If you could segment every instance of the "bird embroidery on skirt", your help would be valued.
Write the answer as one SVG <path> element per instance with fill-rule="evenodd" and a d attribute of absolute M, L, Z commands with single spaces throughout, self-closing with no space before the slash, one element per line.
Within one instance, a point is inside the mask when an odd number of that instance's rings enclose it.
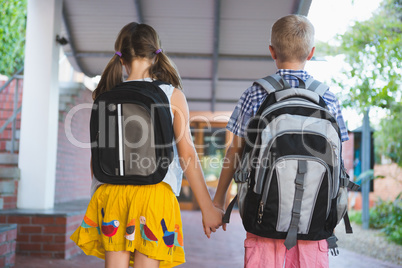
<path fill-rule="evenodd" d="M 134 240 L 135 236 L 135 219 L 133 219 L 127 224 L 126 228 L 126 232 L 125 237 L 128 241 L 129 239 L 128 247 L 131 247 L 132 245 L 132 241 Z"/>
<path fill-rule="evenodd" d="M 175 232 L 172 232 L 168 231 L 166 226 L 164 218 L 163 220 L 162 218 L 161 223 L 162 229 L 164 234 L 163 236 L 163 240 L 166 246 L 169 248 L 168 253 L 170 256 L 172 253 L 172 249 L 174 245 L 175 237 Z"/>
<path fill-rule="evenodd" d="M 81 227 L 85 229 L 85 233 L 86 232 L 88 233 L 90 228 L 96 228 L 98 232 L 98 234 L 101 234 L 99 226 L 95 222 L 90 219 L 85 215 L 83 220 L 81 224 Z"/>
<path fill-rule="evenodd" d="M 154 241 L 157 245 L 158 240 L 156 237 L 146 224 L 146 218 L 143 216 L 141 216 L 140 219 L 140 229 L 141 237 L 143 238 L 143 242 L 145 246 L 146 245 L 146 241 Z"/>
<path fill-rule="evenodd" d="M 176 250 L 176 247 L 180 247 L 183 248 L 183 237 L 181 233 L 180 232 L 180 228 L 178 224 L 175 225 L 175 230 L 174 245 L 174 247 L 175 245 L 174 250 Z"/>
<path fill-rule="evenodd" d="M 119 225 L 119 221 L 117 220 L 113 220 L 109 222 L 104 222 L 103 220 L 104 216 L 104 212 L 103 207 L 101 211 L 102 213 L 102 225 L 101 230 L 104 235 L 109 237 L 109 243 L 113 243 L 112 238 L 116 233 L 118 229 Z"/>

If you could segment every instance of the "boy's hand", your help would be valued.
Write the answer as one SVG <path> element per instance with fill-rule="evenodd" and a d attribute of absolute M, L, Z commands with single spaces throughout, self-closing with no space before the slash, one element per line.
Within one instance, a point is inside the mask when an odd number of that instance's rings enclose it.
<path fill-rule="evenodd" d="M 212 232 L 216 232 L 216 231 L 222 224 L 223 210 L 217 208 L 213 206 L 207 211 L 202 212 L 203 222 L 204 232 L 207 237 L 210 238 L 211 231 Z"/>
<path fill-rule="evenodd" d="M 214 200 L 213 203 L 215 207 L 221 211 L 222 211 L 222 219 L 225 213 L 224 206 L 224 205 L 219 204 L 219 203 Z M 222 227 L 225 232 L 226 230 L 226 223 L 223 223 L 222 221 Z"/>

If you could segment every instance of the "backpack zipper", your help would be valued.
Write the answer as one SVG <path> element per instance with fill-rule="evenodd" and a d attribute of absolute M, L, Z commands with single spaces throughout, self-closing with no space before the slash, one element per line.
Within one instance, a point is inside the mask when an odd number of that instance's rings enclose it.
<path fill-rule="evenodd" d="M 265 159 L 267 157 L 268 153 L 271 149 L 276 139 L 284 134 L 299 134 L 300 132 L 301 131 L 293 130 L 288 130 L 280 132 L 272 138 L 263 152 L 261 159 Z M 326 136 L 320 133 L 312 131 L 304 131 L 304 133 L 312 134 L 320 136 L 324 138 L 331 147 L 331 149 L 335 146 Z M 255 187 L 254 189 L 256 194 L 261 194 L 264 182 L 264 180 L 263 179 L 259 181 L 256 181 Z M 258 179 L 260 172 L 264 172 L 261 176 L 261 178 L 264 178 L 265 172 L 266 174 L 267 167 L 263 167 L 263 170 L 256 173 L 256 179 Z M 336 156 L 332 149 L 332 158 L 333 160 Z M 335 182 L 331 181 L 333 188 L 335 188 Z M 334 198 L 334 193 L 331 192 L 331 197 Z M 282 158 L 282 157 L 277 159 L 274 163 L 275 164 L 278 160 Z M 320 159 L 322 161 L 328 166 L 328 164 L 324 161 Z M 331 173 L 331 178 L 333 177 Z"/>

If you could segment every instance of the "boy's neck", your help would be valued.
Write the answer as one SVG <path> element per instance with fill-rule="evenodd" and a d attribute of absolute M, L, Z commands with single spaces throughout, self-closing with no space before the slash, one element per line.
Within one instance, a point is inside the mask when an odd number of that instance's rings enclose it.
<path fill-rule="evenodd" d="M 304 70 L 306 62 L 281 62 L 277 60 L 276 61 L 276 65 L 278 69 L 282 69 L 297 70 Z"/>

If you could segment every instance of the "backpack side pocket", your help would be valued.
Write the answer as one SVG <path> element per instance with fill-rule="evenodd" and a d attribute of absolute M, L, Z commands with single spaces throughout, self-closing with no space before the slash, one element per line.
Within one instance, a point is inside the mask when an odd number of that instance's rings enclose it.
<path fill-rule="evenodd" d="M 337 197 L 337 205 L 336 203 L 337 209 L 337 225 L 340 221 L 344 216 L 347 211 L 348 201 L 348 192 L 346 187 L 340 187 L 339 190 Z"/>

